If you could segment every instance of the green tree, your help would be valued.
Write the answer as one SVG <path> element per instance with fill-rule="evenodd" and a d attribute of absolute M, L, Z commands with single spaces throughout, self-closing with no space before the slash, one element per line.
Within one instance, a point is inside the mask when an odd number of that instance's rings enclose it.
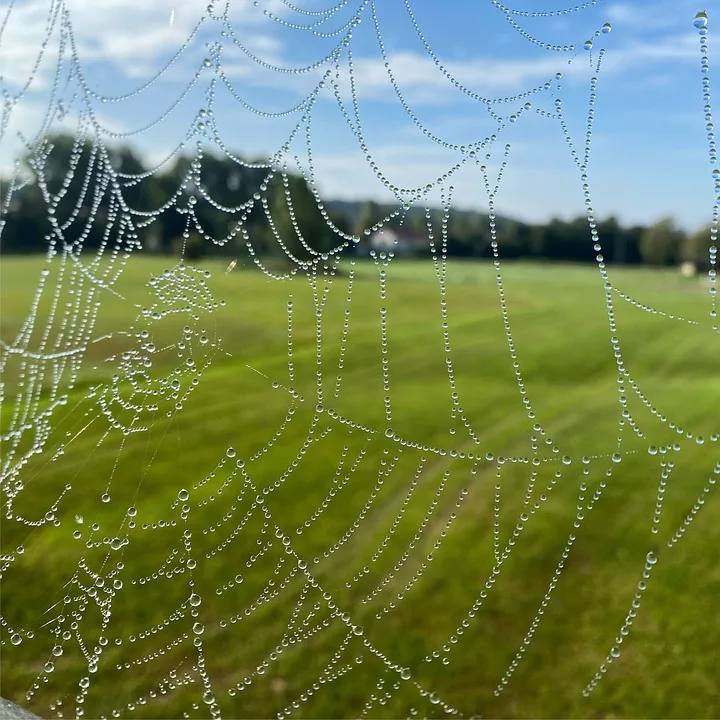
<path fill-rule="evenodd" d="M 370 228 L 382 218 L 382 213 L 377 203 L 371 200 L 369 200 L 364 202 L 361 210 L 357 218 L 355 229 L 355 233 L 362 236 L 365 230 Z"/>
<path fill-rule="evenodd" d="M 258 192 L 268 172 L 268 168 L 256 167 L 248 167 L 225 155 L 218 156 L 208 152 L 203 155 L 199 173 L 199 180 L 202 191 L 215 202 L 227 208 L 237 207 L 251 199 L 254 193 Z M 240 221 L 252 236 L 255 249 L 263 253 L 265 249 L 257 240 L 259 236 L 258 229 L 264 226 L 266 219 L 260 202 L 256 202 L 252 212 L 239 214 L 231 214 L 203 199 L 198 201 L 196 206 L 203 214 L 203 224 L 218 242 L 224 245 L 232 226 Z M 236 253 L 238 244 L 244 245 L 243 237 L 237 235 L 233 244 L 227 248 L 227 252 Z"/>
<path fill-rule="evenodd" d="M 191 232 L 187 238 L 181 237 L 175 239 L 173 246 L 174 253 L 181 256 L 186 260 L 192 262 L 196 262 L 202 259 L 207 254 L 207 242 L 198 232 Z"/>
<path fill-rule="evenodd" d="M 664 266 L 676 264 L 680 261 L 682 247 L 685 241 L 685 234 L 675 226 L 674 220 L 670 217 L 666 217 L 643 230 L 640 240 L 640 250 L 643 263 L 658 266 Z"/>
<path fill-rule="evenodd" d="M 82 238 L 82 246 L 97 247 L 102 240 L 108 215 L 108 208 L 112 190 L 107 177 L 107 157 L 87 138 L 77 141 L 70 135 L 58 134 L 48 136 L 25 155 L 22 160 L 23 185 L 13 193 L 3 218 L 1 250 L 5 252 L 33 252 L 47 249 L 48 241 L 71 245 Z M 53 205 L 54 217 L 63 230 L 52 232 L 48 203 Z"/>
<path fill-rule="evenodd" d="M 105 236 L 110 215 L 111 200 L 119 192 L 130 210 L 149 210 L 158 205 L 158 194 L 153 186 L 154 177 L 142 178 L 146 168 L 133 150 L 126 146 L 105 149 L 88 138 L 76 138 L 65 134 L 48 135 L 23 157 L 24 174 L 28 180 L 26 185 L 14 193 L 9 206 L 3 234 L 2 250 L 27 252 L 46 248 L 48 240 L 71 245 L 80 240 L 83 247 L 97 247 Z M 54 216 L 63 228 L 59 233 L 51 233 L 48 208 L 48 203 L 54 206 Z"/>
<path fill-rule="evenodd" d="M 303 177 L 291 174 L 286 174 L 289 203 L 282 175 L 275 176 L 271 184 L 271 214 L 280 239 L 289 253 L 302 262 L 316 257 L 315 253 L 320 253 L 331 249 L 333 241 L 333 233 L 323 217 L 314 196 Z"/>
<path fill-rule="evenodd" d="M 330 220 L 334 225 L 334 226 L 347 235 L 352 234 L 352 223 L 346 214 L 338 211 L 334 212 L 329 212 L 328 215 Z"/>
<path fill-rule="evenodd" d="M 624 264 L 628 261 L 627 242 L 627 236 L 614 215 L 600 221 L 597 228 L 601 245 L 603 249 L 603 254 L 607 260 L 619 264 Z"/>
<path fill-rule="evenodd" d="M 156 186 L 155 179 L 152 175 L 146 178 L 137 179 L 147 171 L 144 164 L 131 148 L 125 146 L 115 149 L 110 149 L 108 153 L 111 165 L 115 172 L 119 173 L 118 181 L 126 204 L 132 209 L 143 211 L 147 211 L 157 208 L 161 203 L 159 190 Z"/>
<path fill-rule="evenodd" d="M 712 242 L 711 229 L 709 225 L 688 236 L 682 246 L 681 253 L 681 260 L 685 262 L 691 262 L 695 264 L 699 270 L 706 271 L 710 268 L 709 249 Z"/>

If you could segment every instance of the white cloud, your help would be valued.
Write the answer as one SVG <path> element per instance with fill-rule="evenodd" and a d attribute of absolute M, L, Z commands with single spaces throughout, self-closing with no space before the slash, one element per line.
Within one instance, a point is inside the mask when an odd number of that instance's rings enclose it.
<path fill-rule="evenodd" d="M 639 2 L 617 2 L 611 3 L 602 9 L 603 16 L 610 22 L 616 30 L 631 30 L 636 29 L 644 34 L 654 31 L 672 28 L 677 28 L 683 21 L 683 17 L 689 28 L 691 19 L 699 8 L 693 0 L 652 0 L 652 4 Z"/>
<path fill-rule="evenodd" d="M 646 15 L 641 9 L 636 6 L 626 3 L 612 3 L 605 7 L 604 14 L 611 23 L 624 24 L 636 24 L 641 22 L 647 20 Z"/>
<path fill-rule="evenodd" d="M 535 56 L 515 59 L 479 58 L 463 61 L 449 61 L 444 65 L 453 78 L 477 94 L 493 97 L 499 93 L 516 92 L 532 88 L 550 79 L 559 71 L 567 78 L 587 77 L 592 74 L 584 56 L 580 55 L 568 66 L 566 57 L 546 55 L 539 57 Z M 401 91 L 410 102 L 421 104 L 447 104 L 457 98 L 459 92 L 427 54 L 409 51 L 394 53 L 389 59 L 392 72 Z M 605 57 L 601 74 L 612 74 L 631 69 L 640 70 L 651 64 L 669 61 L 698 60 L 697 39 L 690 34 L 662 37 L 654 41 L 634 41 L 621 48 L 610 48 Z M 366 99 L 394 101 L 396 97 L 383 58 L 360 58 L 354 61 L 357 94 Z"/>
<path fill-rule="evenodd" d="M 552 57 L 540 59 L 499 60 L 492 58 L 477 58 L 465 61 L 448 61 L 446 67 L 451 76 L 471 90 L 477 92 L 497 90 L 519 90 L 529 83 L 545 80 L 563 67 L 563 63 Z M 445 102 L 448 95 L 438 97 L 438 93 L 459 92 L 437 67 L 431 57 L 426 54 L 406 51 L 395 53 L 390 59 L 390 67 L 402 93 L 413 93 L 412 97 L 423 102 Z M 361 58 L 354 62 L 358 93 L 364 97 L 380 98 L 394 96 L 388 73 L 382 58 Z"/>
<path fill-rule="evenodd" d="M 173 53 L 184 44 L 204 11 L 205 1 L 186 0 L 65 0 L 73 28 L 81 63 L 108 62 L 127 77 L 149 79 Z M 590 73 L 587 58 L 582 55 L 568 65 L 567 55 L 535 54 L 524 57 L 481 57 L 447 60 L 445 66 L 453 78 L 477 93 L 492 96 L 525 90 L 543 83 L 560 70 L 567 78 L 586 77 Z M 20 86 L 26 81 L 36 60 L 52 3 L 48 0 L 26 0 L 15 6 L 0 45 L 0 72 L 11 86 Z M 390 56 L 390 64 L 399 86 L 411 104 L 450 104 L 459 96 L 459 92 L 426 53 L 401 49 Z M 291 64 L 284 60 L 283 45 L 276 34 L 277 26 L 262 13 L 263 8 L 281 16 L 289 10 L 282 0 L 266 0 L 260 9 L 250 0 L 235 0 L 229 4 L 231 18 L 243 43 L 269 63 L 283 66 Z M 617 49 L 611 42 L 604 63 L 605 74 L 665 61 L 697 58 L 696 42 L 691 33 L 648 41 L 635 41 Z M 249 82 L 302 93 L 310 89 L 305 79 L 315 82 L 320 72 L 303 76 L 263 71 L 225 38 L 217 38 L 223 40 L 226 74 Z M 357 57 L 354 63 L 358 96 L 365 99 L 396 101 L 383 58 L 377 57 Z M 606 8 L 606 13 L 614 22 L 645 27 L 649 20 L 642 10 L 626 3 L 613 3 Z M 59 31 L 56 27 L 45 74 L 54 67 Z M 178 69 L 185 79 L 189 68 L 184 65 Z M 192 65 L 199 62 L 195 52 Z M 346 76 L 342 82 L 347 92 Z"/>
<path fill-rule="evenodd" d="M 61 22 L 54 10 L 60 6 L 67 8 L 81 63 L 96 61 L 111 63 L 128 76 L 139 76 L 156 68 L 157 58 L 165 58 L 181 48 L 204 13 L 208 3 L 195 0 L 66 0 L 62 4 L 47 0 L 26 0 L 18 2 L 11 8 L 6 29 L 0 42 L 0 71 L 4 76 L 4 82 L 15 87 L 23 85 L 31 72 L 45 37 L 48 20 L 54 18 L 49 49 L 53 67 L 56 62 Z M 234 0 L 229 6 L 229 16 L 234 25 L 240 28 L 252 27 L 254 32 L 241 34 L 248 46 L 260 52 L 277 51 L 277 41 L 270 35 L 257 32 L 257 24 L 267 20 L 260 9 L 256 8 L 252 0 Z M 263 7 L 280 16 L 288 7 L 279 0 L 266 1 Z"/>
<path fill-rule="evenodd" d="M 38 99 L 27 96 L 13 106 L 3 135 L 0 139 L 0 177 L 9 175 L 16 160 L 26 153 L 28 144 L 32 144 L 46 127 L 46 123 L 49 107 Z M 50 120 L 53 132 L 65 132 L 74 136 L 78 131 L 78 116 L 70 111 L 62 116 L 56 112 Z M 119 133 L 127 132 L 128 127 L 115 118 L 96 112 L 94 116 L 102 132 Z"/>
<path fill-rule="evenodd" d="M 209 0 L 65 0 L 73 25 L 81 63 L 111 63 L 128 78 L 149 79 L 186 40 Z M 355 75 L 367 136 L 377 123 L 381 148 L 369 140 L 375 160 L 396 186 L 416 186 L 435 179 L 458 159 L 439 149 L 428 151 L 428 145 L 409 146 L 386 109 L 397 102 L 382 57 L 355 55 Z M 617 27 L 606 40 L 608 48 L 600 75 L 624 81 L 623 74 L 641 77 L 645 84 L 651 73 L 700 60 L 697 37 L 690 26 L 685 33 L 660 37 L 658 32 L 644 32 L 652 18 L 625 2 L 604 7 L 605 14 Z M 586 53 L 567 64 L 568 56 L 541 52 L 530 46 L 522 51 L 529 55 L 482 55 L 482 43 L 478 43 L 475 57 L 461 56 L 446 60 L 446 67 L 455 79 L 477 92 L 494 98 L 536 87 L 561 70 L 571 85 L 592 73 Z M 424 118 L 444 138 L 470 142 L 482 131 L 481 120 L 458 101 L 466 99 L 440 71 L 428 54 L 401 49 L 390 54 L 391 68 L 410 106 L 442 106 L 442 117 Z M 292 106 L 312 88 L 322 70 L 300 76 L 261 69 L 226 38 L 217 37 L 213 26 L 213 39 L 222 40 L 225 73 L 237 80 L 238 94 L 262 109 L 277 110 Z M 0 73 L 12 88 L 20 86 L 31 72 L 42 38 L 52 0 L 17 0 L 0 45 Z M 360 153 L 334 152 L 341 144 L 335 140 L 334 127 L 328 122 L 327 146 L 314 156 L 322 191 L 328 197 L 389 197 Z M 251 0 L 235 0 L 230 6 L 239 37 L 253 51 L 272 64 L 290 66 L 275 23 L 260 25 L 268 20 Z M 260 119 L 257 127 L 240 118 L 234 100 L 221 96 L 216 107 L 224 138 L 250 138 L 258 146 L 273 122 Z M 530 216 L 540 216 L 543 206 L 553 207 L 552 188 L 561 181 L 547 182 L 548 170 L 544 168 L 537 184 L 547 196 L 535 192 L 531 207 L 523 196 L 524 188 L 511 177 L 505 184 L 504 202 L 524 207 Z M 38 93 L 32 93 L 17 109 L 4 143 L 20 128 L 30 139 L 45 109 Z M 154 156 L 162 156 L 185 132 L 187 116 L 177 123 L 169 120 L 167 132 L 153 134 L 146 144 Z M 117 122 L 125 122 L 128 128 L 141 127 L 147 122 L 129 112 L 123 117 L 124 105 L 97 106 L 114 117 L 100 121 L 111 130 L 120 131 Z M 178 64 L 177 76 L 188 81 L 205 52 L 205 36 L 197 38 L 189 57 Z M 458 197 L 460 204 L 472 205 L 482 185 L 474 175 L 473 182 L 458 183 L 465 195 Z M 42 76 L 47 81 L 55 65 L 59 27 Z M 367 109 L 367 100 L 389 102 L 381 111 Z M 297 118 L 291 117 L 276 124 L 291 127 Z M 635 32 L 621 33 L 619 25 L 636 28 Z M 287 7 L 279 0 L 275 0 L 277 13 Z M 2 149 L 2 159 L 5 164 L 8 147 Z M 153 109 L 148 102 L 137 110 Z M 531 172 L 533 163 L 520 163 Z M 391 133 L 399 143 L 391 146 Z M 347 92 L 346 74 L 341 82 Z"/>

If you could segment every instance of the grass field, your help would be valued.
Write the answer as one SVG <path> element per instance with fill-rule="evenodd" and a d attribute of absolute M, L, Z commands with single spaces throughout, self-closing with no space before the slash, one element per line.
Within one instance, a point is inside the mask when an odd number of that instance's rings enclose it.
<path fill-rule="evenodd" d="M 2 695 L 46 717 L 75 716 L 79 697 L 86 717 L 209 717 L 202 677 L 208 677 L 222 717 L 273 717 L 297 700 L 296 717 L 446 717 L 451 709 L 487 717 L 716 717 L 720 715 L 718 599 L 720 595 L 720 512 L 716 490 L 702 494 L 718 462 L 718 334 L 710 327 L 708 289 L 673 272 L 610 268 L 613 286 L 645 308 L 612 294 L 621 357 L 645 403 L 626 380 L 620 390 L 602 281 L 596 268 L 519 264 L 502 265 L 503 289 L 518 365 L 534 418 L 528 418 L 508 345 L 493 265 L 450 262 L 443 296 L 431 263 L 405 261 L 388 266 L 384 300 L 376 265 L 357 262 L 348 303 L 349 275 L 318 279 L 315 289 L 304 276 L 282 281 L 209 261 L 171 291 L 182 301 L 161 299 L 177 268 L 154 289 L 147 281 L 174 267 L 171 259 L 132 258 L 111 291 L 98 289 L 99 314 L 75 382 L 50 419 L 48 438 L 17 475 L 23 483 L 2 526 L 2 554 L 11 560 L 2 586 Z M 4 258 L 0 264 L 2 340 L 11 345 L 23 325 L 43 266 L 37 258 Z M 627 616 L 650 551 L 658 556 L 621 651 L 589 696 L 581 694 L 610 652 Z M 49 369 L 17 445 L 4 443 L 4 462 L 28 450 L 54 398 Z M 20 361 L 5 350 L 3 434 L 14 428 L 13 413 L 29 386 Z M 64 281 L 54 332 L 62 331 L 65 350 L 75 342 L 62 320 L 90 285 L 86 271 L 84 283 Z M 36 350 L 49 304 L 43 298 L 28 350 Z M 219 302 L 215 309 L 183 311 L 206 291 Z M 704 500 L 679 542 L 667 547 L 700 496 Z M 93 674 L 78 638 L 103 652 Z M 321 353 L 317 354 L 315 294 L 327 297 L 320 317 Z M 652 532 L 662 470 L 667 474 L 656 533 Z M 288 373 L 288 302 L 292 301 L 292 373 Z M 521 647 L 524 651 L 501 693 L 494 693 Z M 63 647 L 51 673 L 41 673 L 56 643 Z M 571 532 L 575 537 L 556 582 L 553 577 Z M 443 342 L 442 300 L 447 302 L 449 354 Z M 62 393 L 70 361 L 55 360 Z M 61 270 L 55 262 L 45 282 L 56 286 Z M 141 317 L 154 303 L 171 314 Z M 387 322 L 387 354 L 382 354 L 382 316 Z M 453 391 L 465 417 L 453 418 Z M 177 493 L 188 490 L 184 520 Z M 388 394 L 383 388 L 383 357 L 387 358 Z M 198 607 L 187 604 L 192 591 L 203 597 Z M 384 395 L 390 396 L 392 419 L 385 418 Z M 116 551 L 102 539 L 129 541 Z M 176 376 L 179 400 L 167 389 Z M 193 644 L 195 621 L 205 626 Z M 40 677 L 31 701 L 24 695 Z M 10 644 L 10 629 L 24 640 Z M 483 590 L 482 605 L 468 616 Z"/>

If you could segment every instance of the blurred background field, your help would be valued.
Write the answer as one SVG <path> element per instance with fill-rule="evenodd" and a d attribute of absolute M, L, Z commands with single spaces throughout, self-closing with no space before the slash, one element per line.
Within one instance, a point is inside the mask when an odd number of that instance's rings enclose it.
<path fill-rule="evenodd" d="M 622 361 L 653 410 L 625 383 L 628 410 L 642 437 L 623 418 L 603 282 L 596 268 L 557 264 L 503 263 L 502 282 L 520 372 L 536 418 L 528 419 L 510 356 L 492 262 L 448 262 L 446 295 L 442 296 L 432 261 L 391 262 L 387 267 L 387 298 L 380 299 L 378 266 L 369 260 L 342 261 L 341 274 L 276 280 L 240 265 L 226 274 L 227 260 L 201 262 L 178 287 L 203 287 L 218 304 L 194 320 L 182 308 L 152 321 L 140 316 L 157 301 L 150 279 L 185 274 L 175 258 L 131 257 L 112 292 L 103 294 L 93 341 L 87 347 L 78 381 L 53 413 L 50 440 L 24 469 L 24 491 L 15 499 L 14 515 L 39 520 L 58 497 L 54 520 L 32 529 L 3 518 L 2 554 L 23 550 L 3 578 L 3 615 L 9 627 L 35 633 L 34 641 L 13 645 L 3 627 L 2 695 L 45 716 L 58 711 L 73 717 L 84 660 L 74 629 L 104 648 L 83 702 L 85 716 L 162 717 L 207 717 L 199 656 L 224 717 L 270 717 L 303 695 L 296 717 L 358 717 L 374 692 L 373 717 L 446 716 L 445 705 L 485 717 L 716 717 L 720 712 L 717 676 L 720 513 L 713 489 L 678 544 L 667 547 L 717 468 L 717 334 L 710 328 L 707 285 L 669 270 L 610 268 Z M 34 257 L 5 257 L 0 265 L 2 340 L 9 345 L 20 331 L 44 266 L 56 282 L 62 263 Z M 171 376 L 180 355 L 206 367 L 178 410 L 173 401 L 136 389 L 122 372 L 122 353 L 135 350 L 153 342 L 149 389 Z M 616 642 L 650 551 L 658 556 L 622 651 L 589 697 L 581 695 Z M 87 585 L 88 568 L 105 583 L 122 582 L 112 595 L 108 629 L 101 630 L 101 611 L 66 588 L 74 576 Z M 571 532 L 576 539 L 522 659 L 501 694 L 494 693 L 532 625 Z M 514 542 L 481 606 L 447 656 L 450 664 L 422 660 L 443 647 L 466 616 L 511 538 Z M 19 362 L 9 362 L 4 376 L 3 433 L 10 427 L 23 381 Z M 385 308 L 392 423 L 385 421 L 380 308 Z M 131 422 L 116 398 L 139 405 L 142 431 L 123 433 L 110 419 Z M 448 356 L 460 404 L 479 445 L 452 411 Z M 582 482 L 585 502 L 604 484 L 595 506 L 574 529 Z M 61 613 L 71 637 L 54 657 L 52 632 Z M 663 463 L 669 474 L 656 533 L 651 533 Z M 327 297 L 321 317 L 321 363 L 317 359 L 315 293 Z M 55 664 L 29 703 L 24 695 L 48 660 Z M 85 546 L 85 542 L 123 536 L 130 542 L 118 549 Z M 444 348 L 440 298 L 447 300 L 450 354 Z M 337 650 L 339 678 L 318 680 Z M 292 301 L 292 373 L 288 369 L 288 301 Z M 178 492 L 189 494 L 187 519 L 181 522 Z M 308 587 L 297 560 L 308 567 L 320 587 Z M 192 591 L 202 596 L 194 619 L 186 600 Z M 368 646 L 411 674 L 390 670 Z M 350 618 L 333 617 L 323 593 Z M 292 555 L 274 533 L 277 525 L 291 541 Z M 622 298 L 616 290 L 659 312 L 649 312 Z M 192 531 L 191 551 L 182 543 L 185 529 Z M 318 403 L 318 371 L 324 400 Z"/>

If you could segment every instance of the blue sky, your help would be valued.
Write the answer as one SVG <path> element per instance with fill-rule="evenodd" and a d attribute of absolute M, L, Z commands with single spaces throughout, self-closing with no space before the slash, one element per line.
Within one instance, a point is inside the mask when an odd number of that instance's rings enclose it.
<path fill-rule="evenodd" d="M 497 0 L 407 0 L 419 27 L 450 79 L 435 65 L 414 28 L 404 0 L 374 0 L 377 21 L 392 72 L 409 108 L 428 131 L 449 143 L 469 145 L 497 132 L 486 166 L 493 178 L 509 143 L 507 166 L 495 200 L 498 212 L 534 222 L 584 213 L 582 184 L 554 109 L 558 97 L 570 135 L 582 155 L 589 107 L 590 77 L 598 76 L 589 170 L 591 196 L 597 217 L 614 214 L 626 223 L 648 223 L 668 213 L 689 230 L 709 223 L 714 200 L 702 97 L 699 36 L 691 21 L 700 7 L 695 0 L 600 1 L 576 12 L 559 13 L 571 3 L 524 0 L 506 8 Z M 268 113 L 291 110 L 311 94 L 331 64 L 323 61 L 344 36 L 343 26 L 357 11 L 363 0 L 231 0 L 228 11 L 232 32 L 222 36 L 223 24 L 205 11 L 209 0 L 65 0 L 80 61 L 89 89 L 114 98 L 144 87 L 182 47 L 176 61 L 154 83 L 127 100 L 107 102 L 92 97 L 89 102 L 103 131 L 122 135 L 154 161 L 164 157 L 197 128 L 199 109 L 213 109 L 207 132 L 217 132 L 226 146 L 248 157 L 275 154 L 302 116 L 303 110 L 268 119 L 246 110 L 236 97 Z M 391 84 L 368 5 L 350 42 L 361 123 L 368 152 L 391 183 L 400 187 L 425 187 L 463 158 L 461 151 L 444 147 L 422 133 L 404 110 Z M 29 139 L 40 130 L 52 94 L 54 71 L 58 63 L 59 22 L 50 25 L 50 42 L 34 76 L 32 72 L 49 18 L 58 0 L 16 0 L 0 41 L 0 86 L 11 100 L 32 76 L 30 88 L 14 105 L 0 148 L 0 162 L 5 169 L 20 152 L 17 131 Z M 318 186 L 326 198 L 394 200 L 394 196 L 374 174 L 327 83 L 309 114 L 312 157 Z M 455 207 L 487 210 L 488 202 L 482 172 L 469 162 L 453 179 Z M 70 126 L 84 102 L 76 81 L 61 72 L 59 94 L 69 115 L 54 126 Z M 220 80 L 211 102 L 207 91 L 217 70 L 202 63 L 213 56 L 213 46 L 233 95 Z M 353 113 L 345 50 L 338 82 L 344 108 Z M 500 130 L 484 104 L 464 93 L 455 82 L 481 98 L 510 99 L 490 106 L 503 120 Z M 289 151 L 308 167 L 306 136 L 303 128 Z M 316 69 L 300 74 L 265 69 L 246 53 L 274 67 L 297 68 L 317 64 Z M 711 80 L 714 36 L 712 8 L 708 8 Z M 435 187 L 421 202 L 439 203 L 440 195 Z M 551 90 L 523 95 L 551 81 Z M 221 15 L 227 3 L 215 0 L 215 14 Z M 562 52 L 541 44 L 576 47 Z M 598 73 L 596 67 L 601 47 L 606 50 Z M 607 35 L 599 31 L 607 21 L 613 29 Z M 165 115 L 194 79 L 181 101 Z M 593 50 L 582 48 L 593 37 Z M 548 14 L 534 18 L 523 11 Z M 207 19 L 191 34 L 203 14 Z M 521 111 L 516 123 L 506 120 Z M 563 72 L 559 86 L 554 73 Z"/>

